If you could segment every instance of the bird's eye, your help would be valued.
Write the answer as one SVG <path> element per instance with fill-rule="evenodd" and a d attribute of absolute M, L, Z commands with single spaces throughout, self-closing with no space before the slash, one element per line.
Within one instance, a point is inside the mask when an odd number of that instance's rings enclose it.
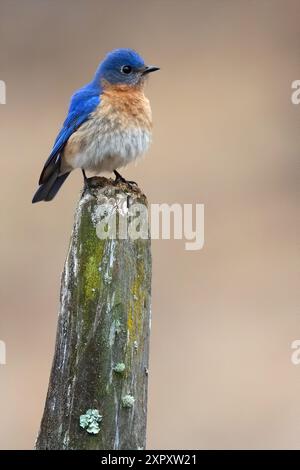
<path fill-rule="evenodd" d="M 132 71 L 132 67 L 128 65 L 125 65 L 121 67 L 121 72 L 125 74 L 130 74 Z"/>

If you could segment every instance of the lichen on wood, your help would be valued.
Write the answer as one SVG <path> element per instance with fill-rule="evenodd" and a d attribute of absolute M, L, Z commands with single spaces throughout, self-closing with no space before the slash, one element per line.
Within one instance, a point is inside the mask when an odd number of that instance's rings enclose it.
<path fill-rule="evenodd" d="M 55 352 L 44 413 L 35 449 L 132 449 L 145 448 L 147 401 L 147 376 L 149 347 L 151 284 L 151 262 L 150 239 L 100 239 L 96 230 L 103 197 L 114 203 L 119 223 L 121 217 L 130 217 L 130 211 L 121 210 L 119 203 L 121 199 L 132 204 L 136 202 L 147 206 L 146 198 L 138 188 L 121 183 L 117 184 L 104 178 L 90 178 L 90 188 L 84 190 L 76 210 L 74 226 L 61 284 L 61 300 Z M 80 417 L 86 416 L 87 411 L 99 410 L 101 420 L 98 433 L 88 433 L 80 424 Z M 124 406 L 124 397 L 131 397 L 130 406 Z M 116 373 L 117 364 L 123 364 L 121 373 Z M 85 424 L 85 418 L 81 418 L 81 424 Z"/>

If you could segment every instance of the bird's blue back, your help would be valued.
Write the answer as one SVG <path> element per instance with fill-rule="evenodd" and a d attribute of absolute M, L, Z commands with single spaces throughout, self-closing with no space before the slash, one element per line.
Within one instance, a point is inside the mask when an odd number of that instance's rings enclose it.
<path fill-rule="evenodd" d="M 74 93 L 71 99 L 68 114 L 59 133 L 56 138 L 53 148 L 45 164 L 45 169 L 51 161 L 60 154 L 69 138 L 78 128 L 82 124 L 87 120 L 89 116 L 97 107 L 100 103 L 100 95 L 101 91 L 100 87 L 92 83 L 87 85 L 86 85 Z"/>

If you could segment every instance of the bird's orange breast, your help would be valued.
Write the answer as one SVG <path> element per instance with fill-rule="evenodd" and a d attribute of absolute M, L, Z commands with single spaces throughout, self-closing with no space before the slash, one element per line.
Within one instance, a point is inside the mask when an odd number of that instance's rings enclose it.
<path fill-rule="evenodd" d="M 116 85 L 107 85 L 104 86 L 99 107 L 95 112 L 98 116 L 108 120 L 113 123 L 115 121 L 118 126 L 116 127 L 126 128 L 129 126 L 134 126 L 142 128 L 147 131 L 151 131 L 152 125 L 152 116 L 149 101 L 144 94 L 142 88 L 120 84 Z"/>
<path fill-rule="evenodd" d="M 148 150 L 151 140 L 152 119 L 150 105 L 141 88 L 134 88 L 127 85 L 109 85 L 104 87 L 103 92 L 100 97 L 100 103 L 89 117 L 70 138 L 65 147 L 62 162 L 63 168 L 74 168 L 79 167 L 92 170 L 107 171 L 123 166 L 141 156 Z"/>

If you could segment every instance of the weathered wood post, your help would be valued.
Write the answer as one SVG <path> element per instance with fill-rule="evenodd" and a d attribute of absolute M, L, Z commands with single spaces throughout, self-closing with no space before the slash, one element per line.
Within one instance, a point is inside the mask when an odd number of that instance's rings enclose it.
<path fill-rule="evenodd" d="M 147 207 L 146 198 L 139 189 L 122 183 L 117 184 L 105 178 L 90 178 L 90 189 L 83 192 L 76 211 L 73 232 L 61 282 L 61 302 L 55 351 L 45 408 L 35 449 L 140 449 L 145 447 L 146 434 L 148 354 L 149 354 L 151 267 L 150 236 L 139 238 L 134 237 L 120 238 L 130 230 L 130 223 L 138 220 L 130 209 L 140 204 L 141 209 Z M 119 233 L 119 238 L 109 237 L 105 239 L 102 233 L 112 229 L 115 214 Z M 141 230 L 142 223 L 136 223 L 136 228 Z"/>

